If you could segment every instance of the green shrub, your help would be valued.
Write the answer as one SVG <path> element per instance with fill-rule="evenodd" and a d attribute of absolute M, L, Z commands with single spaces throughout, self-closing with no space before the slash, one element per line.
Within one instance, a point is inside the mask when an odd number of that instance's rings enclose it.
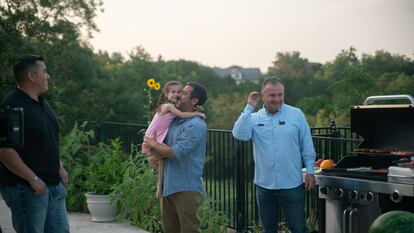
<path fill-rule="evenodd" d="M 121 143 L 119 139 L 113 139 L 110 144 L 99 143 L 95 151 L 89 155 L 89 163 L 85 168 L 86 179 L 85 180 L 85 186 L 87 191 L 91 192 L 95 194 L 110 194 L 114 191 L 115 187 L 123 181 L 124 171 L 124 164 L 127 160 L 126 155 L 122 152 L 121 147 Z"/>
<path fill-rule="evenodd" d="M 132 146 L 131 153 L 129 157 L 122 152 L 120 140 L 114 140 L 109 144 L 99 143 L 98 146 L 90 145 L 90 141 L 94 138 L 94 134 L 93 130 L 85 130 L 86 122 L 80 126 L 76 123 L 70 133 L 62 138 L 60 146 L 61 156 L 64 166 L 69 174 L 69 180 L 67 190 L 67 210 L 73 212 L 87 212 L 86 199 L 84 195 L 87 191 L 93 191 L 96 193 L 122 193 L 122 198 L 118 201 L 118 219 L 129 219 L 131 223 L 145 230 L 152 232 L 161 232 L 161 214 L 159 200 L 155 197 L 157 178 L 157 174 L 148 164 L 146 158 L 139 150 L 137 146 Z M 224 214 L 214 210 L 214 200 L 206 196 L 199 210 L 202 232 L 205 233 L 217 233 L 226 232 L 228 220 Z"/>
<path fill-rule="evenodd" d="M 85 128 L 86 123 L 82 124 L 79 128 L 76 122 L 73 128 L 66 136 L 60 139 L 60 155 L 64 166 L 69 175 L 69 179 L 67 189 L 67 197 L 66 202 L 68 211 L 73 212 L 87 212 L 86 198 L 83 194 L 87 191 L 85 185 L 86 176 L 84 166 L 89 163 L 89 156 L 92 149 L 88 142 L 93 138 L 94 134 L 93 130 L 86 131 L 80 130 Z"/>
<path fill-rule="evenodd" d="M 228 219 L 225 213 L 214 210 L 214 206 L 215 202 L 212 198 L 207 196 L 205 197 L 204 197 L 203 201 L 199 209 L 199 215 L 201 222 L 201 227 L 202 233 L 226 233 L 227 231 L 227 227 Z"/>
<path fill-rule="evenodd" d="M 89 191 L 99 194 L 109 194 L 113 191 L 114 187 L 122 181 L 123 177 L 123 171 L 126 161 L 126 156 L 121 150 L 121 143 L 118 139 L 112 140 L 110 144 L 99 143 L 98 146 L 90 145 L 90 141 L 94 136 L 93 130 L 86 131 L 85 127 L 87 123 L 83 123 L 80 127 L 76 123 L 70 133 L 61 139 L 60 148 L 61 159 L 69 175 L 69 180 L 67 190 L 67 211 L 87 212 L 86 198 L 84 194 Z"/>
<path fill-rule="evenodd" d="M 133 146 L 131 150 L 131 155 L 125 164 L 123 179 L 115 188 L 116 192 L 122 192 L 123 196 L 121 200 L 118 201 L 118 218 L 124 219 L 125 218 L 129 219 L 133 224 L 141 228 L 152 232 L 161 228 L 160 225 L 160 213 L 159 200 L 155 198 L 157 176 L 153 169 L 147 164 L 146 156 L 139 152 L 136 146 Z"/>

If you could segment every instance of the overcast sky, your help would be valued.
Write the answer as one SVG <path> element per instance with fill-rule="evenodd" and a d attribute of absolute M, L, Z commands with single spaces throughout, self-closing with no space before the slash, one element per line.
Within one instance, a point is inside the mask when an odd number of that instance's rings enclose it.
<path fill-rule="evenodd" d="M 413 59 L 414 49 L 414 0 L 103 0 L 105 12 L 98 14 L 96 22 L 101 32 L 94 33 L 94 38 L 90 41 L 95 50 L 105 50 L 109 52 L 120 52 L 125 55 L 135 47 L 140 45 L 155 58 L 160 54 L 167 60 L 185 59 L 198 62 L 211 67 L 216 66 L 224 68 L 234 64 L 246 67 L 259 67 L 265 73 L 278 52 L 299 51 L 302 57 L 311 61 L 324 63 L 333 60 L 339 52 L 352 46 L 357 49 L 357 54 L 366 53 L 372 54 L 377 50 L 382 49 L 391 53 L 405 55 Z"/>

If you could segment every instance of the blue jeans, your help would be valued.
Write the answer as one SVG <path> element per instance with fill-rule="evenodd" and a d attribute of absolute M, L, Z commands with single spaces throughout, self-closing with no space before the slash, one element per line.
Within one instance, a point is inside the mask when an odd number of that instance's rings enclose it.
<path fill-rule="evenodd" d="M 12 214 L 12 223 L 13 227 L 17 233 L 68 233 L 69 231 L 65 200 L 66 195 L 66 191 L 61 182 L 57 186 L 49 186 L 43 194 L 38 196 L 34 195 L 33 191 L 29 185 L 22 184 L 18 184 L 15 186 L 9 186 L 1 187 L 0 191 L 6 203 L 10 209 Z"/>
<path fill-rule="evenodd" d="M 269 190 L 256 185 L 256 196 L 258 207 L 260 217 L 263 229 L 265 233 L 277 233 L 280 209 L 283 209 L 289 228 L 292 233 L 305 233 L 307 232 L 305 220 L 305 213 L 304 208 L 305 204 L 304 193 L 304 187 L 303 185 L 290 189 Z"/>

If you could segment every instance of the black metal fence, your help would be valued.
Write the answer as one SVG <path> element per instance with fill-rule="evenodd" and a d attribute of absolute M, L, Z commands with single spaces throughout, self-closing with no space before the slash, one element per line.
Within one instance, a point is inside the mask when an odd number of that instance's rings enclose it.
<path fill-rule="evenodd" d="M 147 125 L 143 124 L 136 124 L 124 123 L 112 122 L 96 123 L 94 122 L 89 125 L 89 128 L 93 129 L 95 133 L 95 138 L 96 142 L 100 142 L 109 143 L 112 139 L 119 138 L 122 142 L 122 147 L 125 152 L 129 153 L 131 150 L 131 145 L 138 145 L 142 144 L 143 139 Z"/>
<path fill-rule="evenodd" d="M 207 147 L 206 160 L 203 177 L 204 179 L 206 192 L 214 201 L 214 208 L 219 211 L 223 212 L 229 218 L 228 227 L 233 228 L 238 232 L 246 232 L 254 226 L 258 224 L 258 213 L 255 198 L 255 188 L 253 184 L 254 166 L 252 152 L 252 145 L 250 141 L 246 142 L 239 141 L 233 138 L 230 130 L 209 129 L 207 135 Z M 336 162 L 338 161 L 361 142 L 361 139 L 348 128 L 335 126 L 335 122 L 331 122 L 329 127 L 312 128 L 311 130 L 317 158 L 328 159 L 332 159 Z M 108 122 L 94 126 L 96 134 L 96 139 L 100 142 L 107 142 L 114 138 L 119 138 L 125 143 L 123 144 L 125 151 L 129 152 L 131 144 L 141 144 L 146 125 L 140 124 L 128 124 Z M 306 212 L 307 216 L 315 216 L 318 208 L 317 202 L 318 198 L 318 191 L 315 189 L 306 193 Z"/>

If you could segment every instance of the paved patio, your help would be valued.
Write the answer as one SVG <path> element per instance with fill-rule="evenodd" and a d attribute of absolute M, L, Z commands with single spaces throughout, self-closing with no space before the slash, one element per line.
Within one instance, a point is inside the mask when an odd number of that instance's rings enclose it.
<path fill-rule="evenodd" d="M 85 213 L 70 213 L 69 218 L 70 232 L 73 233 L 147 233 L 147 231 L 142 230 L 130 224 L 127 221 L 123 222 L 99 223 L 92 222 L 90 219 L 90 215 Z M 0 194 L 0 225 L 3 233 L 15 233 L 12 227 L 10 212 Z"/>

